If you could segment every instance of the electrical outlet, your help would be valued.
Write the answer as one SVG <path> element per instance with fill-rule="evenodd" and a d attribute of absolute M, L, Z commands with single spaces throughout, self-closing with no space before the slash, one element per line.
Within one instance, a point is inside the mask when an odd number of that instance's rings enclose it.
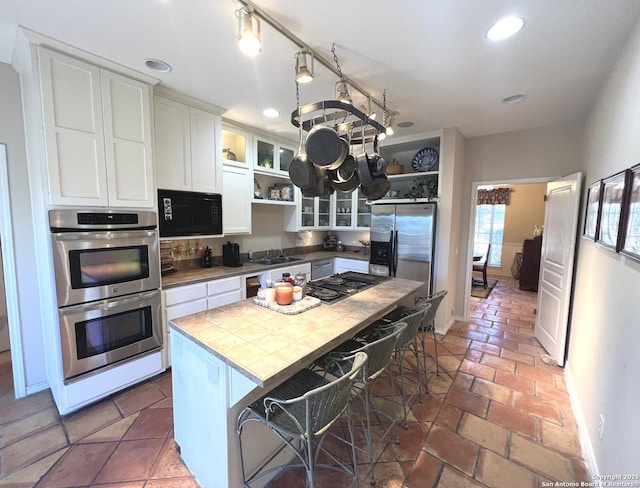
<path fill-rule="evenodd" d="M 604 420 L 603 414 L 600 414 L 599 418 L 598 427 L 599 439 L 601 439 L 603 438 L 604 426 L 605 421 Z"/>

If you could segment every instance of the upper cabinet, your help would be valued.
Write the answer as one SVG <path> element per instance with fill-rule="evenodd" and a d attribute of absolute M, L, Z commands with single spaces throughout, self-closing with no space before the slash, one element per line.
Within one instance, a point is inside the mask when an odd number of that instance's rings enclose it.
<path fill-rule="evenodd" d="M 256 156 L 254 170 L 258 172 L 273 173 L 288 177 L 289 166 L 294 156 L 294 151 L 292 147 L 280 144 L 261 137 L 255 137 L 255 152 Z"/>
<path fill-rule="evenodd" d="M 361 187 L 350 193 L 345 193 L 337 192 L 333 194 L 334 204 L 334 218 L 332 228 L 338 230 L 369 230 L 371 223 L 371 208 L 366 197 L 363 195 Z"/>
<path fill-rule="evenodd" d="M 222 193 L 222 165 L 217 162 L 221 136 L 221 116 L 166 98 L 156 96 L 154 101 L 157 180 L 158 188 L 216 193 Z"/>
<path fill-rule="evenodd" d="M 285 231 L 294 232 L 304 230 L 329 230 L 331 227 L 331 197 L 304 197 L 300 189 L 296 187 L 294 190 L 296 205 L 285 209 Z"/>
<path fill-rule="evenodd" d="M 271 204 L 289 206 L 296 205 L 297 201 L 293 186 L 289 178 L 288 169 L 295 153 L 292 148 L 259 135 L 254 135 L 253 154 L 254 158 L 253 173 L 255 181 L 255 187 L 253 203 L 258 204 Z"/>
<path fill-rule="evenodd" d="M 222 131 L 222 145 L 221 152 L 224 164 L 250 169 L 254 159 L 251 157 L 252 148 L 251 143 L 252 139 L 250 134 L 240 129 L 227 124 L 223 124 Z"/>
<path fill-rule="evenodd" d="M 40 46 L 38 50 L 50 204 L 129 207 L 154 207 L 150 96 L 150 86 L 143 83 Z"/>

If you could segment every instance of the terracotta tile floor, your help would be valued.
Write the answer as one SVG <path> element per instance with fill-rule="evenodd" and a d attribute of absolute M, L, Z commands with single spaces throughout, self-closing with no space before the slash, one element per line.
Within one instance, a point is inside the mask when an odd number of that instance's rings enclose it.
<path fill-rule="evenodd" d="M 474 487 L 539 487 L 543 481 L 589 481 L 581 453 L 581 448 L 562 370 L 542 361 L 544 351 L 533 336 L 535 294 L 518 290 L 516 280 L 495 276 L 500 281 L 487 299 L 471 299 L 469 324 L 455 323 L 447 335 L 436 337 L 442 371 L 437 377 L 432 366 L 429 380 L 430 393 L 420 402 L 412 397 L 408 430 L 400 429 L 400 444 L 383 442 L 377 453 L 376 486 L 385 488 Z M 126 488 L 197 487 L 196 482 L 182 463 L 174 447 L 172 427 L 171 376 L 167 373 L 63 418 L 57 414 L 49 390 L 14 401 L 9 353 L 0 353 L 0 486 L 23 487 L 85 487 L 94 486 Z M 291 470 L 270 484 L 272 488 L 301 486 L 299 473 Z M 320 473 L 318 486 L 345 487 L 344 479 L 334 474 Z M 425 349 L 433 351 L 434 343 L 428 339 Z M 367 473 L 363 462 L 362 475 Z"/>

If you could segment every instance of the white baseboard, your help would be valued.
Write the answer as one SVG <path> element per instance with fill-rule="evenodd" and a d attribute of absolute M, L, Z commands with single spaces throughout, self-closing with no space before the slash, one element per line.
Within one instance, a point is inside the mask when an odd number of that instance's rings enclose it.
<path fill-rule="evenodd" d="M 599 473 L 596 457 L 590 437 L 582 408 L 580 403 L 579 398 L 568 363 L 564 369 L 564 374 L 571 403 L 572 408 L 578 428 L 578 432 L 581 444 L 583 456 L 585 460 L 586 468 L 591 479 L 598 479 Z"/>
<path fill-rule="evenodd" d="M 26 388 L 26 395 L 28 396 L 35 393 L 45 390 L 49 388 L 49 383 L 45 381 L 44 381 L 28 386 Z"/>

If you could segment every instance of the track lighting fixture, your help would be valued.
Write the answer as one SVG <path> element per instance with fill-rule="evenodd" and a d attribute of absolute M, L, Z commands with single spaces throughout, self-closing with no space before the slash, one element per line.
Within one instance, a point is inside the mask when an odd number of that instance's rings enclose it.
<path fill-rule="evenodd" d="M 336 99 L 347 103 L 351 103 L 351 99 L 348 90 L 348 86 L 346 81 L 337 81 L 336 84 Z"/>
<path fill-rule="evenodd" d="M 296 66 L 295 70 L 296 74 L 295 79 L 297 83 L 308 83 L 312 81 L 314 76 L 313 59 L 314 59 L 313 54 L 306 50 L 302 50 L 295 54 Z M 307 62 L 307 56 L 311 58 L 310 68 Z"/>
<path fill-rule="evenodd" d="M 244 7 L 235 11 L 238 21 L 238 29 L 239 47 L 244 54 L 251 55 L 255 55 L 261 52 L 262 49 L 260 27 L 260 21 L 258 17 L 253 15 L 249 8 Z"/>

